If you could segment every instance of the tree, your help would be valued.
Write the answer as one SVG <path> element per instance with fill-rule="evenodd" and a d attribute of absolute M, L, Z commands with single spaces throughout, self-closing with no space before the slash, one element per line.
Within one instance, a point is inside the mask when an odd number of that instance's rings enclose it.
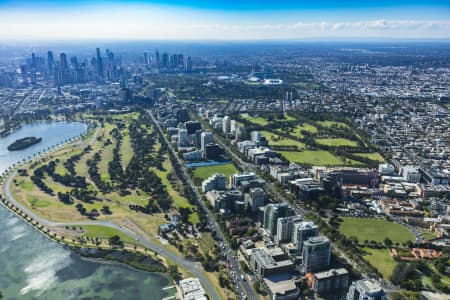
<path fill-rule="evenodd" d="M 173 280 L 179 280 L 180 278 L 180 274 L 178 270 L 178 266 L 176 265 L 169 265 L 168 269 L 168 273 L 175 279 Z"/>
<path fill-rule="evenodd" d="M 391 248 L 393 244 L 392 240 L 387 237 L 384 239 L 384 245 L 389 248 Z"/>
<path fill-rule="evenodd" d="M 122 247 L 124 246 L 123 243 L 118 235 L 113 235 L 115 236 L 111 236 L 108 240 L 109 243 L 111 247 L 117 246 L 118 247 Z"/>

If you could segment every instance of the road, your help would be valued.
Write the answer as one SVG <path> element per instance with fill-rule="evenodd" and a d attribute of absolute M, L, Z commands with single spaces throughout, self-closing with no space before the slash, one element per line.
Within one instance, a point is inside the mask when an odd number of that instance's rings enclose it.
<path fill-rule="evenodd" d="M 244 275 L 236 259 L 233 254 L 228 245 L 226 254 L 230 264 L 233 271 L 236 272 L 236 276 L 233 277 L 238 285 L 238 292 L 242 292 L 246 294 L 247 299 L 253 300 L 257 300 L 258 296 L 252 288 L 249 282 L 240 280 L 242 274 L 244 277 Z M 213 213 L 209 209 L 202 199 L 200 194 L 197 188 L 193 183 L 190 177 L 186 171 L 184 167 L 182 169 L 183 171 L 181 175 L 187 184 L 190 186 L 194 193 L 195 197 L 197 201 L 202 207 L 207 214 L 208 218 L 211 223 L 213 228 L 217 231 L 221 239 L 225 242 L 227 241 L 223 233 L 215 220 Z M 176 153 L 163 131 L 158 122 L 151 111 L 148 112 L 164 141 L 167 147 L 172 154 L 177 160 L 180 165 L 183 166 L 183 164 Z"/>
<path fill-rule="evenodd" d="M 125 234 L 138 241 L 146 247 L 152 250 L 162 256 L 171 260 L 178 265 L 190 272 L 195 276 L 199 278 L 202 284 L 212 299 L 219 300 L 221 299 L 217 292 L 206 276 L 202 273 L 203 269 L 199 263 L 188 261 L 177 255 L 167 250 L 161 245 L 122 226 L 106 221 L 91 221 L 69 222 L 59 222 L 51 221 L 41 217 L 31 210 L 20 203 L 12 196 L 11 189 L 11 184 L 13 179 L 17 173 L 15 170 L 6 180 L 3 187 L 5 192 L 6 199 L 23 212 L 33 219 L 46 227 L 84 226 L 89 225 L 97 225 L 112 228 Z M 98 134 L 98 128 L 91 140 L 92 142 Z"/>

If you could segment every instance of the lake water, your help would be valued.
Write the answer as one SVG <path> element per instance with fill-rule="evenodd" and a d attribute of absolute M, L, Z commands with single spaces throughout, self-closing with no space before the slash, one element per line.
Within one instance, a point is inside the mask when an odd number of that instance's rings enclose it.
<path fill-rule="evenodd" d="M 73 253 L 65 247 L 48 239 L 0 205 L 0 289 L 5 299 L 151 299 L 161 299 L 170 295 L 161 289 L 170 284 L 168 277 L 164 275 L 138 271 L 121 264 L 86 260 Z M 52 123 L 39 123 L 27 125 L 5 137 L 0 139 L 0 174 L 11 165 L 49 147 L 78 135 L 86 130 L 86 125 L 82 123 L 54 122 Z M 10 152 L 5 148 L 17 139 L 28 136 L 43 137 L 42 142 L 26 149 L 19 151 Z"/>

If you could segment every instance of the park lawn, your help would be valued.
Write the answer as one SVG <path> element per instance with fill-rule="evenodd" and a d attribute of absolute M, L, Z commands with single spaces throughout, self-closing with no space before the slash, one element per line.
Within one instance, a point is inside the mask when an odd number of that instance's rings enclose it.
<path fill-rule="evenodd" d="M 382 273 L 385 279 L 390 279 L 391 276 L 397 264 L 397 263 L 390 254 L 389 249 L 375 249 L 364 247 L 364 251 L 368 253 L 363 257 L 374 267 L 380 272 Z"/>
<path fill-rule="evenodd" d="M 325 150 L 306 150 L 304 151 L 280 151 L 278 152 L 286 158 L 290 162 L 294 162 L 298 163 L 319 166 L 340 166 L 345 164 L 342 159 Z"/>
<path fill-rule="evenodd" d="M 153 170 L 158 177 L 160 177 L 162 183 L 166 188 L 168 193 L 172 199 L 175 206 L 178 209 L 182 207 L 189 208 L 194 212 L 189 215 L 189 221 L 194 224 L 199 223 L 199 217 L 193 205 L 189 203 L 187 199 L 179 194 L 174 188 L 171 183 L 167 178 L 167 174 L 169 174 L 173 170 L 169 159 L 167 157 L 163 164 L 164 171 L 158 170 L 157 168 L 153 168 Z"/>
<path fill-rule="evenodd" d="M 299 150 L 300 149 L 304 149 L 305 148 L 305 144 L 295 140 L 278 135 L 278 134 L 267 131 L 262 131 L 263 136 L 266 138 L 269 143 L 269 145 L 292 146 L 297 146 Z"/>
<path fill-rule="evenodd" d="M 318 121 L 317 123 L 322 126 L 325 127 L 329 128 L 332 127 L 336 127 L 346 129 L 350 127 L 346 124 L 341 122 L 325 120 L 326 121 Z"/>
<path fill-rule="evenodd" d="M 83 228 L 84 234 L 84 236 L 91 238 L 93 238 L 97 237 L 101 239 L 107 239 L 115 235 L 119 236 L 122 241 L 127 243 L 136 244 L 138 243 L 133 239 L 127 235 L 116 229 L 102 226 L 94 225 L 86 225 L 84 226 L 76 226 Z"/>
<path fill-rule="evenodd" d="M 208 178 L 214 174 L 219 173 L 224 174 L 228 181 L 229 175 L 235 174 L 240 172 L 236 169 L 236 167 L 231 163 L 228 164 L 217 165 L 211 166 L 201 167 L 195 168 L 194 172 L 194 176 L 203 180 L 207 179 Z"/>
<path fill-rule="evenodd" d="M 403 243 L 409 241 L 414 241 L 415 237 L 407 228 L 399 224 L 382 219 L 368 218 L 362 218 L 344 217 L 342 222 L 339 227 L 339 231 L 348 237 L 354 236 L 358 238 L 359 242 L 369 241 L 373 240 L 379 242 L 383 242 L 385 238 L 389 238 L 394 243 L 398 242 Z"/>
<path fill-rule="evenodd" d="M 348 140 L 350 139 L 340 138 L 323 138 L 321 139 L 316 139 L 316 141 L 317 143 L 322 145 L 335 147 L 342 146 L 356 147 L 358 145 L 356 141 Z"/>
<path fill-rule="evenodd" d="M 122 196 L 117 193 L 118 192 L 113 192 L 103 195 L 103 198 L 111 200 L 117 202 L 115 203 L 119 203 L 127 205 L 134 204 L 139 205 L 143 205 L 145 206 L 148 202 L 149 197 L 146 193 L 142 192 L 141 191 L 141 195 L 138 195 L 134 190 L 130 192 L 132 193 L 131 194 Z"/>
<path fill-rule="evenodd" d="M 373 153 L 355 153 L 356 156 L 358 156 L 370 159 L 374 161 L 384 162 L 385 161 L 383 157 L 377 152 Z"/>
<path fill-rule="evenodd" d="M 265 126 L 269 124 L 269 121 L 266 119 L 262 117 L 253 117 L 246 113 L 245 114 L 241 114 L 241 117 L 257 125 Z"/>
<path fill-rule="evenodd" d="M 201 237 L 198 244 L 199 244 L 199 247 L 203 253 L 204 254 L 210 254 L 210 252 L 214 250 L 215 242 L 211 234 L 212 233 L 205 232 L 201 234 Z"/>

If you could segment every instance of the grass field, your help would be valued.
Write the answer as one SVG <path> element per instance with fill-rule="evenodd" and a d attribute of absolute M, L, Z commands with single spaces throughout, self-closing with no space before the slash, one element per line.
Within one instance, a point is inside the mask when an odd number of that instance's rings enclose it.
<path fill-rule="evenodd" d="M 324 127 L 328 127 L 328 128 L 332 127 L 345 128 L 349 128 L 349 126 L 347 124 L 340 122 L 326 120 L 324 121 L 318 121 L 317 123 L 320 125 Z"/>
<path fill-rule="evenodd" d="M 115 235 L 119 236 L 122 241 L 125 242 L 133 244 L 139 244 L 134 240 L 125 234 L 117 230 L 112 228 L 94 225 L 87 225 L 85 226 L 76 226 L 78 227 L 82 227 L 84 231 L 84 236 L 91 238 L 93 238 L 97 237 L 103 239 L 107 239 Z"/>
<path fill-rule="evenodd" d="M 341 146 L 356 147 L 358 142 L 343 138 L 325 138 L 323 139 L 316 139 L 316 141 L 317 143 L 322 145 L 336 147 Z"/>
<path fill-rule="evenodd" d="M 232 163 L 227 164 L 219 165 L 203 167 L 199 167 L 194 170 L 194 176 L 203 180 L 211 176 L 216 173 L 220 173 L 224 174 L 227 178 L 228 180 L 229 175 L 234 174 L 239 172 L 236 168 Z"/>
<path fill-rule="evenodd" d="M 134 154 L 132 149 L 130 137 L 128 133 L 128 130 L 125 131 L 126 135 L 125 134 L 123 138 L 121 144 L 120 151 L 122 167 L 126 169 Z"/>
<path fill-rule="evenodd" d="M 374 267 L 380 272 L 382 273 L 385 279 L 389 279 L 391 276 L 395 267 L 396 267 L 397 263 L 392 257 L 388 249 L 374 249 L 366 247 L 364 249 L 368 254 L 363 257 Z"/>
<path fill-rule="evenodd" d="M 263 136 L 268 140 L 269 144 L 269 146 L 276 145 L 281 145 L 285 146 L 287 145 L 292 146 L 296 146 L 300 149 L 304 149 L 305 148 L 305 144 L 295 140 L 288 138 L 283 137 L 271 132 L 267 131 L 262 131 Z"/>
<path fill-rule="evenodd" d="M 269 124 L 269 121 L 266 119 L 262 117 L 253 117 L 248 114 L 241 114 L 241 117 L 251 122 L 252 123 L 259 125 L 264 126 Z"/>
<path fill-rule="evenodd" d="M 279 153 L 283 155 L 289 162 L 295 162 L 303 164 L 307 164 L 321 166 L 330 166 L 345 165 L 342 159 L 325 150 L 307 150 L 299 152 L 285 151 L 279 151 Z"/>
<path fill-rule="evenodd" d="M 384 159 L 379 153 L 375 152 L 376 153 L 355 153 L 356 156 L 358 156 L 370 159 L 376 161 L 382 162 L 386 161 Z"/>
<path fill-rule="evenodd" d="M 357 237 L 360 243 L 361 242 L 374 240 L 378 242 L 383 242 L 385 238 L 390 238 L 394 243 L 399 242 L 414 241 L 415 237 L 407 228 L 399 224 L 382 219 L 366 218 L 357 218 L 345 217 L 339 227 L 339 231 L 348 237 L 353 236 Z"/>

